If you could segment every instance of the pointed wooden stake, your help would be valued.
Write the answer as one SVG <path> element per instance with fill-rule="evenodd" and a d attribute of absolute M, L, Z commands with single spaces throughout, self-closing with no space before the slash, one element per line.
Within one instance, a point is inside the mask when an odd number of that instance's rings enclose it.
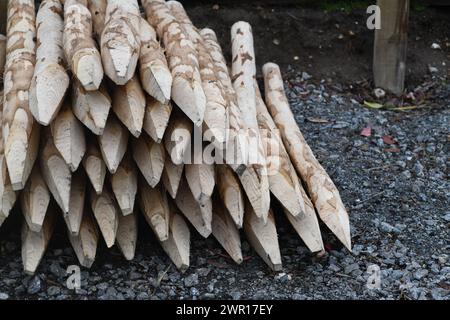
<path fill-rule="evenodd" d="M 191 137 L 193 130 L 193 126 L 186 118 L 181 115 L 177 114 L 173 114 L 166 130 L 166 133 L 164 137 L 164 144 L 166 149 L 174 164 L 179 164 L 184 163 L 185 153 L 190 152 L 191 142 Z"/>
<path fill-rule="evenodd" d="M 116 172 L 110 176 L 111 185 L 117 201 L 123 215 L 128 215 L 133 213 L 136 194 L 137 192 L 137 185 L 138 173 L 134 163 L 130 155 L 126 153 Z"/>
<path fill-rule="evenodd" d="M 98 138 L 100 149 L 102 155 L 105 163 L 110 173 L 114 174 L 116 171 L 124 155 L 127 148 L 128 142 L 129 132 L 125 129 L 114 115 L 110 115 L 108 119 L 104 130 L 102 136 L 101 134 Z"/>
<path fill-rule="evenodd" d="M 113 100 L 112 107 L 119 120 L 125 125 L 134 137 L 138 137 L 141 133 L 143 124 L 146 105 L 146 100 L 145 95 L 138 78 L 134 75 L 124 86 L 115 86 L 113 89 Z"/>
<path fill-rule="evenodd" d="M 154 232 L 157 237 L 160 241 L 166 241 L 169 236 L 169 216 L 170 212 L 166 193 L 159 185 L 155 188 L 151 188 L 144 179 L 140 179 L 140 186 L 139 201 L 141 210 L 147 222 Z"/>
<path fill-rule="evenodd" d="M 79 229 L 79 233 L 75 235 L 69 231 L 68 236 L 71 244 L 74 250 L 79 262 L 83 267 L 90 268 L 95 260 L 98 243 L 99 234 L 97 226 L 92 217 L 90 210 L 84 213 L 80 225 Z"/>
<path fill-rule="evenodd" d="M 82 125 L 73 114 L 71 106 L 69 104 L 65 104 L 51 124 L 51 131 L 54 138 L 55 147 L 56 147 L 65 161 L 69 166 L 72 172 L 76 171 L 86 151 L 86 144 L 84 130 Z"/>
<path fill-rule="evenodd" d="M 107 6 L 107 0 L 89 0 L 88 3 L 88 8 L 91 14 L 93 25 L 93 35 L 97 41 L 97 43 L 101 43 L 101 35 L 103 31 L 105 23 L 106 8 Z"/>
<path fill-rule="evenodd" d="M 38 232 L 41 230 L 47 211 L 50 201 L 50 193 L 42 177 L 38 166 L 35 165 L 31 173 L 28 181 L 20 196 L 20 200 L 22 212 L 29 229 L 34 232 Z"/>
<path fill-rule="evenodd" d="M 162 181 L 165 188 L 172 198 L 175 199 L 178 189 L 181 180 L 184 167 L 184 164 L 177 165 L 173 163 L 170 157 L 166 154 L 164 168 L 162 176 Z"/>
<path fill-rule="evenodd" d="M 180 184 L 176 197 L 175 201 L 177 206 L 183 214 L 191 223 L 199 233 L 201 235 L 206 238 L 211 234 L 212 230 L 211 224 L 212 220 L 212 207 L 211 198 L 202 208 L 196 201 L 189 187 L 185 178 L 183 178 Z"/>
<path fill-rule="evenodd" d="M 39 232 L 34 232 L 29 229 L 28 224 L 24 222 L 22 228 L 22 261 L 25 273 L 30 275 L 34 274 L 45 252 L 54 229 L 55 223 L 55 216 L 54 212 L 49 211 Z"/>
<path fill-rule="evenodd" d="M 86 153 L 83 159 L 83 166 L 96 193 L 99 194 L 101 193 L 103 188 L 106 172 L 106 166 L 101 155 L 99 148 L 96 141 L 89 139 L 90 143 L 89 143 L 87 148 Z"/>
<path fill-rule="evenodd" d="M 189 228 L 181 215 L 177 213 L 175 209 L 171 209 L 170 219 L 169 224 L 169 236 L 167 240 L 160 242 L 163 249 L 168 255 L 177 268 L 183 273 L 187 270 L 189 266 L 190 244 L 190 233 Z"/>
<path fill-rule="evenodd" d="M 69 234 L 75 235 L 75 236 L 79 234 L 81 222 L 82 222 L 83 212 L 85 212 L 86 183 L 86 176 L 83 170 L 80 169 L 75 172 L 72 177 L 71 191 L 70 194 L 69 211 L 67 214 L 63 214 L 64 219 L 66 223 Z"/>
<path fill-rule="evenodd" d="M 270 210 L 268 216 L 267 223 L 264 223 L 262 219 L 258 218 L 250 204 L 247 201 L 244 219 L 244 229 L 247 239 L 256 252 L 266 263 L 273 271 L 282 271 L 282 266 L 281 257 L 273 213 Z"/>
<path fill-rule="evenodd" d="M 139 139 L 133 139 L 132 144 L 133 157 L 140 171 L 148 183 L 152 188 L 156 186 L 159 181 L 160 181 L 164 166 L 165 160 L 165 154 L 163 145 L 155 142 L 146 134 L 142 134 Z"/>
<path fill-rule="evenodd" d="M 141 48 L 139 60 L 140 70 L 140 76 L 143 88 L 149 95 L 153 97 L 163 105 L 167 105 L 171 97 L 172 77 L 171 73 L 168 67 L 164 51 L 161 47 L 157 39 L 155 31 L 145 19 L 140 19 L 140 30 Z"/>
<path fill-rule="evenodd" d="M 333 182 L 324 169 L 317 160 L 304 138 L 295 120 L 284 92 L 283 82 L 279 68 L 276 64 L 270 63 L 266 63 L 263 68 L 265 84 L 266 102 L 273 119 L 280 131 L 281 136 L 295 168 L 302 179 L 307 185 L 308 191 L 321 219 L 347 248 L 351 251 L 351 241 L 349 219 L 347 212 L 336 187 Z"/>
<path fill-rule="evenodd" d="M 101 194 L 97 195 L 95 192 L 91 191 L 91 207 L 104 239 L 108 248 L 112 247 L 114 245 L 116 237 L 118 227 L 120 211 L 114 198 L 111 192 L 108 188 L 104 188 Z"/>
<path fill-rule="evenodd" d="M 137 241 L 138 233 L 138 223 L 137 216 L 134 212 L 125 216 L 119 214 L 118 227 L 116 237 L 116 241 L 119 248 L 126 260 L 130 261 L 134 259 Z"/>
<path fill-rule="evenodd" d="M 270 207 L 270 194 L 269 183 L 266 170 L 264 172 L 264 168 L 256 165 L 252 165 L 247 167 L 244 171 L 239 177 L 243 188 L 249 200 L 251 205 L 255 211 L 255 214 L 265 222 L 267 218 Z"/>
<path fill-rule="evenodd" d="M 244 203 L 244 195 L 238 180 L 234 173 L 228 165 L 224 164 L 218 164 L 215 166 L 216 170 L 216 177 L 217 185 L 220 197 L 222 201 L 229 213 L 234 222 L 238 228 L 242 228 L 243 223 L 244 211 L 245 206 Z"/>
<path fill-rule="evenodd" d="M 41 2 L 36 20 L 37 32 L 37 41 L 36 64 L 29 92 L 30 96 L 30 110 L 36 120 L 42 125 L 48 125 L 54 118 L 63 102 L 65 94 L 69 86 L 70 79 L 65 70 L 65 61 L 63 47 L 63 30 L 64 26 L 63 15 L 63 8 L 60 0 L 46 0 Z"/>
<path fill-rule="evenodd" d="M 161 143 L 163 137 L 167 127 L 169 123 L 169 119 L 172 111 L 172 104 L 169 102 L 163 104 L 157 100 L 147 95 L 146 102 L 145 113 L 143 127 L 145 131 L 152 139 L 158 143 Z"/>
<path fill-rule="evenodd" d="M 105 88 L 102 85 L 98 91 L 86 91 L 77 80 L 73 79 L 72 84 L 72 109 L 74 114 L 90 131 L 96 135 L 101 135 L 105 127 L 111 105 L 111 100 Z"/>
<path fill-rule="evenodd" d="M 238 264 L 242 263 L 243 260 L 241 248 L 241 243 L 240 239 L 239 232 L 232 218 L 226 211 L 219 199 L 214 199 L 213 207 L 214 207 L 212 223 L 212 234 L 218 241 L 234 261 Z"/>
<path fill-rule="evenodd" d="M 53 138 L 50 131 L 50 128 L 46 127 L 43 132 L 43 138 L 42 145 L 44 146 L 41 153 L 40 166 L 42 175 L 50 191 L 57 203 L 64 213 L 69 213 L 69 205 L 71 185 L 71 179 L 72 175 L 69 167 L 59 153 L 54 144 Z"/>
<path fill-rule="evenodd" d="M 215 184 L 215 178 L 214 165 L 212 165 L 201 163 L 203 164 L 185 164 L 185 175 L 190 189 L 195 199 L 200 205 L 204 205 L 208 201 L 210 201 Z"/>

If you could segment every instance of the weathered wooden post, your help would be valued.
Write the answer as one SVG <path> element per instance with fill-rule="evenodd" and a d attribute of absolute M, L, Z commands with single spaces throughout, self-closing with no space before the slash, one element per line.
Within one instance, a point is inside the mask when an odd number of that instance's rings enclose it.
<path fill-rule="evenodd" d="M 375 30 L 374 55 L 373 66 L 374 78 L 376 87 L 380 87 L 398 95 L 402 93 L 404 89 L 404 82 L 406 70 L 407 36 L 409 10 L 410 0 L 378 0 L 378 5 L 381 11 L 381 29 Z"/>

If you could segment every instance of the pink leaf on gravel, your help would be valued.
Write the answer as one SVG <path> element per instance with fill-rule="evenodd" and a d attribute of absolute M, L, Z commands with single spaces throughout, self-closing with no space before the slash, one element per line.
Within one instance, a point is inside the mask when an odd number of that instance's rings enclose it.
<path fill-rule="evenodd" d="M 371 133 L 371 128 L 372 127 L 368 126 L 363 129 L 362 130 L 360 133 L 360 135 L 366 137 L 370 137 L 372 132 Z"/>

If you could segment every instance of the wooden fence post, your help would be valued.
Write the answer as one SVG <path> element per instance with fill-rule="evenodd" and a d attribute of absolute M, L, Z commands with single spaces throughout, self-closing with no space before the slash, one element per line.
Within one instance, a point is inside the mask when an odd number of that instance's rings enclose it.
<path fill-rule="evenodd" d="M 374 53 L 373 68 L 375 85 L 398 95 L 402 94 L 404 89 L 404 82 L 406 70 L 407 37 L 409 8 L 410 0 L 378 0 L 378 5 L 381 10 L 381 29 L 375 30 Z"/>

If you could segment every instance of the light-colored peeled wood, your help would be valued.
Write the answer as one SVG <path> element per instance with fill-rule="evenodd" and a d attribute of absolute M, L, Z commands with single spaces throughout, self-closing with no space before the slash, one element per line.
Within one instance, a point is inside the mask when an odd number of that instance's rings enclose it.
<path fill-rule="evenodd" d="M 166 149 L 168 154 L 171 158 L 174 164 L 179 164 L 184 163 L 184 159 L 190 151 L 193 128 L 192 124 L 186 118 L 181 115 L 177 114 L 173 114 L 169 122 L 164 139 L 164 145 Z"/>
<path fill-rule="evenodd" d="M 257 217 L 253 209 L 249 203 L 246 203 L 246 209 L 244 217 L 244 229 L 247 239 L 256 252 L 266 263 L 273 271 L 281 271 L 282 267 L 281 256 L 278 241 L 277 233 L 273 214 L 271 210 L 269 212 L 268 218 L 266 223 L 261 219 Z"/>
<path fill-rule="evenodd" d="M 202 84 L 206 99 L 206 106 L 204 116 L 204 137 L 209 141 L 219 148 L 223 148 L 226 140 L 227 130 L 229 126 L 226 96 L 225 92 L 222 87 L 221 83 L 215 73 L 213 60 L 204 43 L 203 39 L 198 30 L 193 24 L 188 16 L 181 3 L 177 1 L 168 1 L 167 3 L 173 15 L 183 27 L 186 32 L 188 37 L 192 42 L 197 52 L 200 73 Z"/>
<path fill-rule="evenodd" d="M 119 214 L 118 223 L 118 227 L 116 237 L 116 243 L 126 260 L 130 261 L 134 259 L 136 247 L 138 234 L 138 224 L 137 215 L 133 212 L 125 216 Z"/>
<path fill-rule="evenodd" d="M 116 171 L 124 155 L 127 148 L 128 144 L 129 133 L 127 129 L 123 127 L 119 120 L 113 115 L 109 115 L 105 128 L 102 134 L 98 138 L 100 150 L 104 161 L 110 173 L 114 174 Z"/>
<path fill-rule="evenodd" d="M 202 163 L 200 164 L 185 164 L 185 175 L 190 189 L 195 199 L 201 206 L 210 200 L 214 189 L 215 183 L 215 178 L 214 165 Z"/>
<path fill-rule="evenodd" d="M 169 8 L 164 0 L 143 0 L 142 2 L 148 21 L 155 29 L 159 37 L 163 41 L 166 52 L 166 55 L 172 75 L 172 91 L 171 96 L 174 101 L 196 126 L 202 125 L 203 121 L 206 104 L 206 98 L 202 87 L 198 61 L 196 51 L 192 41 L 190 41 L 184 29 L 171 13 Z"/>
<path fill-rule="evenodd" d="M 148 135 L 142 134 L 139 139 L 133 139 L 132 143 L 132 147 L 133 157 L 140 171 L 149 185 L 153 188 L 157 185 L 161 178 L 164 166 L 165 160 L 165 153 L 164 148 L 162 144 L 154 142 Z"/>
<path fill-rule="evenodd" d="M 171 96 L 172 76 L 168 67 L 166 58 L 160 44 L 157 39 L 155 31 L 145 19 L 140 19 L 140 31 L 141 47 L 139 61 L 139 70 L 141 82 L 144 89 L 149 95 L 153 97 L 163 105 L 168 105 Z"/>
<path fill-rule="evenodd" d="M 129 153 L 126 153 L 119 166 L 116 172 L 110 176 L 111 186 L 118 204 L 120 208 L 123 215 L 128 215 L 133 213 L 134 209 L 136 193 L 137 193 L 138 172 L 132 158 Z"/>
<path fill-rule="evenodd" d="M 139 34 L 140 32 L 140 19 L 139 6 L 137 0 L 108 0 L 107 3 L 104 29 L 101 36 L 101 51 L 102 59 L 106 75 L 118 85 L 125 85 L 134 75 L 138 60 L 141 46 Z"/>
<path fill-rule="evenodd" d="M 102 194 L 97 194 L 92 191 L 90 195 L 91 204 L 91 208 L 98 224 L 102 235 L 108 248 L 112 247 L 114 245 L 118 228 L 120 211 L 112 193 L 108 188 L 103 188 Z"/>
<path fill-rule="evenodd" d="M 98 90 L 103 78 L 103 69 L 101 57 L 92 35 L 92 17 L 90 12 L 87 8 L 87 1 L 81 0 L 65 0 L 64 7 L 64 24 L 63 45 L 66 58 L 74 75 L 76 76 L 85 90 L 92 91 Z"/>
<path fill-rule="evenodd" d="M 64 213 L 69 213 L 69 206 L 72 174 L 69 167 L 56 148 L 51 133 L 50 128 L 46 127 L 43 131 L 42 144 L 43 147 L 40 156 L 40 167 L 42 175 L 50 191 L 57 203 Z"/>
<path fill-rule="evenodd" d="M 351 243 L 349 219 L 347 212 L 336 187 L 331 179 L 315 157 L 311 149 L 305 140 L 295 120 L 284 92 L 283 82 L 279 68 L 276 64 L 270 63 L 266 63 L 263 68 L 267 106 L 278 129 L 294 166 L 301 178 L 306 184 L 308 191 L 321 219 L 347 248 L 351 251 Z"/>
<path fill-rule="evenodd" d="M 36 62 L 35 49 L 35 11 L 34 0 L 12 0 L 8 2 L 7 39 L 7 53 L 4 74 L 4 100 L 2 126 L 2 133 L 4 141 L 4 152 L 12 187 L 16 191 L 24 188 L 37 156 L 39 144 L 39 125 L 34 119 L 30 111 L 29 100 L 29 89 L 34 72 L 34 67 Z"/>
<path fill-rule="evenodd" d="M 116 86 L 113 88 L 112 101 L 112 109 L 119 119 L 128 129 L 133 136 L 137 138 L 141 133 L 143 124 L 146 105 L 146 101 L 145 94 L 138 79 L 135 75 L 124 85 L 120 86 Z"/>
<path fill-rule="evenodd" d="M 37 33 L 37 39 L 36 64 L 29 92 L 30 98 L 30 110 L 36 120 L 43 125 L 47 125 L 53 120 L 62 104 L 70 81 L 65 69 L 65 61 L 63 47 L 63 31 L 64 27 L 63 14 L 63 8 L 60 0 L 43 0 L 38 11 L 36 19 Z"/>
<path fill-rule="evenodd" d="M 45 252 L 54 229 L 55 223 L 55 216 L 54 212 L 49 211 L 43 223 L 41 230 L 38 232 L 34 232 L 30 230 L 27 223 L 23 222 L 22 229 L 21 237 L 22 241 L 22 246 L 21 251 L 23 267 L 25 273 L 30 275 L 34 274 Z"/>
<path fill-rule="evenodd" d="M 88 3 L 88 8 L 91 14 L 92 20 L 93 31 L 93 35 L 99 44 L 101 41 L 101 35 L 103 31 L 105 23 L 105 19 L 107 3 L 107 0 L 89 0 Z"/>
<path fill-rule="evenodd" d="M 72 85 L 72 107 L 74 115 L 93 133 L 96 135 L 100 135 L 103 133 L 111 106 L 111 99 L 103 86 L 100 86 L 99 90 L 93 91 L 85 91 L 79 81 L 73 78 Z"/>
<path fill-rule="evenodd" d="M 165 163 L 162 175 L 162 181 L 165 188 L 172 198 L 175 199 L 178 189 L 182 176 L 184 167 L 183 163 L 177 165 L 173 163 L 170 157 L 167 154 L 165 158 Z"/>
<path fill-rule="evenodd" d="M 190 244 L 190 233 L 189 228 L 181 215 L 179 214 L 173 209 L 171 212 L 169 224 L 169 236 L 167 240 L 160 242 L 163 249 L 167 254 L 175 265 L 181 272 L 185 272 L 189 266 Z"/>
<path fill-rule="evenodd" d="M 88 140 L 90 142 L 87 147 L 86 153 L 83 159 L 82 163 L 90 182 L 94 189 L 97 194 L 102 193 L 106 172 L 106 166 L 104 162 L 97 143 L 94 138 L 94 140 Z"/>
<path fill-rule="evenodd" d="M 214 236 L 225 250 L 236 263 L 239 264 L 243 261 L 239 231 L 230 215 L 226 211 L 219 199 L 214 199 L 213 208 L 212 231 L 213 236 Z"/>
<path fill-rule="evenodd" d="M 206 202 L 204 206 L 200 206 L 196 201 L 189 187 L 185 178 L 182 178 L 175 200 L 177 206 L 183 214 L 191 223 L 198 232 L 202 237 L 207 238 L 211 234 L 212 230 L 211 224 L 212 220 L 212 203 L 211 198 Z"/>
<path fill-rule="evenodd" d="M 95 260 L 98 243 L 99 234 L 97 226 L 92 217 L 92 213 L 88 210 L 83 214 L 79 229 L 79 233 L 75 235 L 68 231 L 69 240 L 72 246 L 80 264 L 81 265 L 86 268 L 90 268 Z"/>
<path fill-rule="evenodd" d="M 56 147 L 72 172 L 76 171 L 86 151 L 86 145 L 84 129 L 82 125 L 73 113 L 70 105 L 66 102 L 61 109 L 50 126 L 54 141 Z"/>
<path fill-rule="evenodd" d="M 255 165 L 251 165 L 244 170 L 239 177 L 242 186 L 252 206 L 255 211 L 256 215 L 266 221 L 267 217 L 270 207 L 270 190 L 269 183 L 267 175 L 267 171 L 263 168 Z"/>
<path fill-rule="evenodd" d="M 228 165 L 224 164 L 216 164 L 215 168 L 216 170 L 216 182 L 219 194 L 222 201 L 235 224 L 238 228 L 242 228 L 245 205 L 244 200 L 244 194 L 238 179 L 232 170 Z"/>
<path fill-rule="evenodd" d="M 25 187 L 22 191 L 20 195 L 21 210 L 29 229 L 34 232 L 38 232 L 41 230 L 47 211 L 50 201 L 50 193 L 40 172 L 39 166 L 35 165 Z"/>
<path fill-rule="evenodd" d="M 143 129 L 152 139 L 158 143 L 162 141 L 164 134 L 169 123 L 170 116 L 172 112 L 172 103 L 168 102 L 164 104 L 153 98 L 147 95 L 146 100 L 145 113 L 144 118 Z"/>
<path fill-rule="evenodd" d="M 170 213 L 167 195 L 161 186 L 157 186 L 156 188 L 151 188 L 143 178 L 140 182 L 139 201 L 141 210 L 147 222 L 154 232 L 157 237 L 160 241 L 166 241 L 169 237 L 169 219 Z"/>
<path fill-rule="evenodd" d="M 63 215 L 69 234 L 76 236 L 78 235 L 80 230 L 80 226 L 82 222 L 83 215 L 86 209 L 85 205 L 86 193 L 86 183 L 87 178 L 83 170 L 80 169 L 73 173 L 71 187 L 69 206 L 69 212 Z"/>

